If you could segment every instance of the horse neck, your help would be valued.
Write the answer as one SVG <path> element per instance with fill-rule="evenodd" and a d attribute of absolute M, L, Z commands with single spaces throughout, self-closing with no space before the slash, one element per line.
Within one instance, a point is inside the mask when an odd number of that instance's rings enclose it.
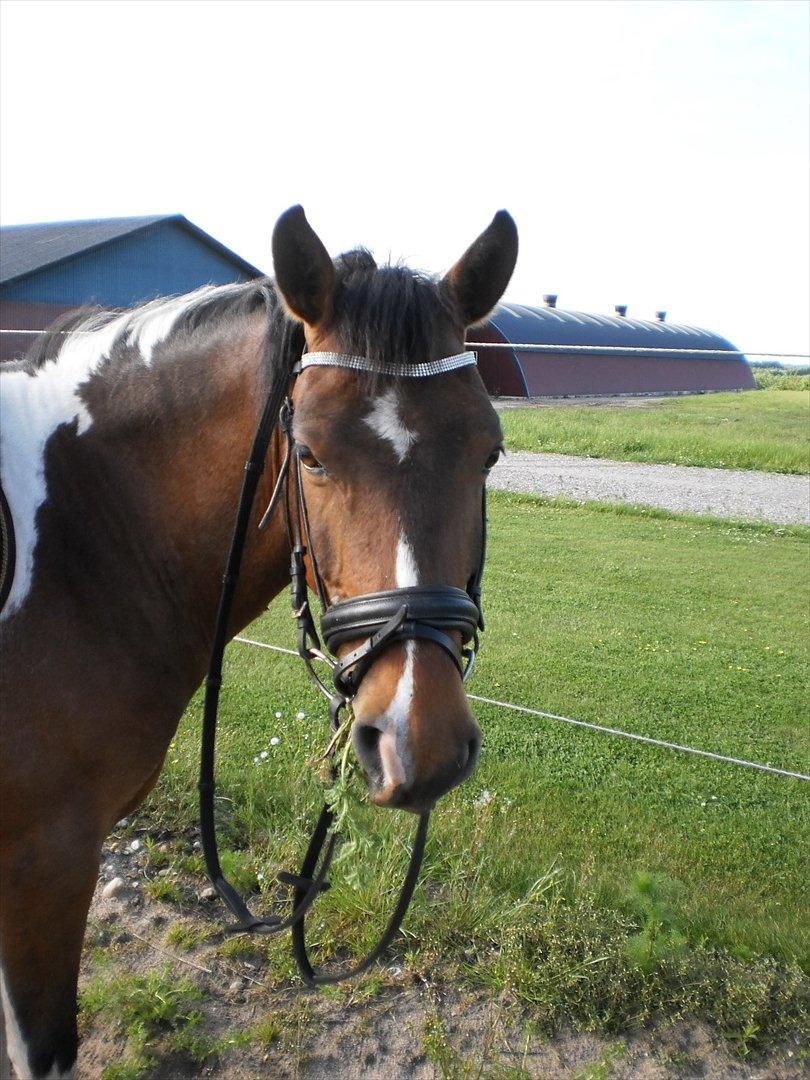
<path fill-rule="evenodd" d="M 125 591 L 127 605 L 135 610 L 133 631 L 141 646 L 174 657 L 194 686 L 204 673 L 245 464 L 266 388 L 261 368 L 265 323 L 258 318 L 199 356 L 187 345 L 183 355 L 162 357 L 152 372 L 140 372 L 133 413 L 124 393 L 118 404 L 109 398 L 109 418 L 96 424 L 105 490 L 106 517 L 98 531 L 102 540 L 95 565 L 102 587 Z M 281 514 L 261 533 L 255 528 L 280 465 L 280 438 L 273 438 L 253 511 L 230 628 L 235 633 L 258 615 L 286 581 L 288 550 Z"/>

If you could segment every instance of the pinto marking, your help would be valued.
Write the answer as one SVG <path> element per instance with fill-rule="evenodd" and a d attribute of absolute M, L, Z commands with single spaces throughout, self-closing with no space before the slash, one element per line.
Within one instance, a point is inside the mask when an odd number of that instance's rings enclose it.
<path fill-rule="evenodd" d="M 407 427 L 401 417 L 396 392 L 393 388 L 389 388 L 376 399 L 369 414 L 364 421 L 380 438 L 389 442 L 397 456 L 399 463 L 403 462 L 418 437 L 417 433 Z"/>
<path fill-rule="evenodd" d="M 14 1006 L 9 996 L 4 972 L 0 964 L 0 1010 L 4 1021 L 8 1056 L 17 1077 L 23 1080 L 33 1076 L 29 1063 L 29 1055 L 27 1043 L 22 1033 Z M 54 1062 L 48 1073 L 44 1075 L 43 1080 L 70 1080 L 75 1075 L 72 1067 L 63 1073 Z M 0 1068 L 5 1076 L 6 1062 L 0 1058 Z"/>
<path fill-rule="evenodd" d="M 15 530 L 16 556 L 13 583 L 0 618 L 0 623 L 22 606 L 32 587 L 37 539 L 37 513 L 46 500 L 45 451 L 49 440 L 59 427 L 76 423 L 77 437 L 89 430 L 94 420 L 81 394 L 83 388 L 111 357 L 114 348 L 126 338 L 127 345 L 137 350 L 144 365 L 151 365 L 155 348 L 169 337 L 180 316 L 212 297 L 244 286 L 205 287 L 183 297 L 156 301 L 113 318 L 106 314 L 91 317 L 66 338 L 55 360 L 46 362 L 33 373 L 20 368 L 0 374 L 0 480 L 8 502 Z"/>

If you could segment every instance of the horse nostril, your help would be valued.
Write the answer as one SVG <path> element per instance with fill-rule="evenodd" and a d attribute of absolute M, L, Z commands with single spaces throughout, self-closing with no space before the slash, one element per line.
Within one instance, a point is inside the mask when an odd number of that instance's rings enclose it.
<path fill-rule="evenodd" d="M 474 736 L 468 741 L 467 748 L 468 751 L 466 764 L 470 764 L 474 766 L 477 759 L 480 747 L 480 739 L 478 736 Z"/>
<path fill-rule="evenodd" d="M 378 754 L 378 749 L 380 740 L 382 733 L 378 728 L 368 725 L 357 725 L 355 735 L 355 741 L 356 749 L 359 754 L 368 754 L 369 756 Z"/>
<path fill-rule="evenodd" d="M 356 754 L 364 770 L 369 778 L 379 782 L 382 778 L 382 761 L 380 749 L 380 742 L 383 733 L 380 729 L 370 724 L 355 723 L 352 733 L 352 737 Z"/>

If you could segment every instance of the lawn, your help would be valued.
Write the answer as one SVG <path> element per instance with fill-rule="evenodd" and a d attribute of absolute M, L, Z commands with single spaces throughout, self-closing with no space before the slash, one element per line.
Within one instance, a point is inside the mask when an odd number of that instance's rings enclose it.
<path fill-rule="evenodd" d="M 485 734 L 481 765 L 469 783 L 443 800 L 434 816 L 424 880 L 407 918 L 401 963 L 415 972 L 436 973 L 518 999 L 546 1026 L 564 1020 L 587 1028 L 616 1029 L 659 1013 L 707 1015 L 743 1049 L 796 1026 L 801 1012 L 800 965 L 807 962 L 807 786 L 803 782 L 692 757 L 486 706 L 475 706 Z M 567 506 L 498 492 L 491 498 L 491 543 L 485 590 L 487 633 L 470 692 L 808 773 L 806 689 L 809 531 L 676 518 L 605 508 Z M 219 745 L 220 832 L 229 868 L 243 887 L 268 890 L 278 869 L 296 866 L 319 795 L 315 771 L 307 762 L 327 739 L 325 712 L 296 659 L 234 642 L 228 652 Z M 337 938 L 350 953 L 369 946 L 390 907 L 412 822 L 399 814 L 362 812 L 383 848 L 336 869 L 333 887 L 312 924 L 325 953 Z M 134 825 L 177 831 L 194 825 L 200 706 L 198 695 L 181 724 L 160 783 Z M 245 634 L 289 647 L 294 641 L 286 596 Z M 286 941 L 261 943 L 271 978 L 292 977 Z M 177 855 L 186 871 L 200 874 L 200 862 Z"/>
<path fill-rule="evenodd" d="M 501 410 L 507 449 L 560 453 L 624 460 L 807 474 L 810 470 L 810 390 L 763 390 L 740 393 L 707 394 L 620 404 L 545 406 Z"/>

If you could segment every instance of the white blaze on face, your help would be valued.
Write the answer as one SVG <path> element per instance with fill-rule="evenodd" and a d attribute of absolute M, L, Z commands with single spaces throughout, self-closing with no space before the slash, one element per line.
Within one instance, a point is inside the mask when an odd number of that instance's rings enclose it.
<path fill-rule="evenodd" d="M 396 392 L 393 388 L 389 388 L 376 399 L 369 414 L 363 421 L 382 439 L 390 443 L 401 464 L 417 439 L 417 434 L 406 426 L 400 415 Z"/>
<path fill-rule="evenodd" d="M 80 391 L 109 358 L 114 345 L 125 337 L 128 346 L 139 350 L 142 363 L 150 365 L 156 347 L 167 338 L 177 321 L 184 312 L 206 300 L 214 293 L 234 290 L 234 285 L 221 288 L 207 287 L 189 295 L 168 301 L 158 301 L 122 315 L 94 329 L 92 319 L 88 321 L 86 331 L 67 336 L 56 360 L 47 362 L 32 375 L 20 370 L 0 373 L 0 481 L 8 501 L 15 530 L 16 558 L 13 584 L 0 617 L 1 621 L 18 609 L 29 593 L 33 576 L 37 536 L 36 516 L 47 496 L 45 476 L 45 452 L 48 441 L 60 425 L 76 423 L 76 433 L 82 436 L 92 425 L 93 420 Z"/>
<path fill-rule="evenodd" d="M 379 747 L 386 786 L 406 783 L 413 766 L 408 744 L 408 723 L 414 695 L 415 677 L 414 665 L 417 643 L 414 639 L 405 642 L 405 658 L 402 672 L 391 700 L 380 718 L 384 732 L 392 734 L 394 739 L 381 739 Z M 418 585 L 418 573 L 413 551 L 405 534 L 401 532 L 398 539 L 395 568 L 397 588 L 412 587 Z"/>
<path fill-rule="evenodd" d="M 412 548 L 404 534 L 400 533 L 398 541 L 396 557 L 396 588 L 412 587 L 418 585 L 418 574 Z"/>

